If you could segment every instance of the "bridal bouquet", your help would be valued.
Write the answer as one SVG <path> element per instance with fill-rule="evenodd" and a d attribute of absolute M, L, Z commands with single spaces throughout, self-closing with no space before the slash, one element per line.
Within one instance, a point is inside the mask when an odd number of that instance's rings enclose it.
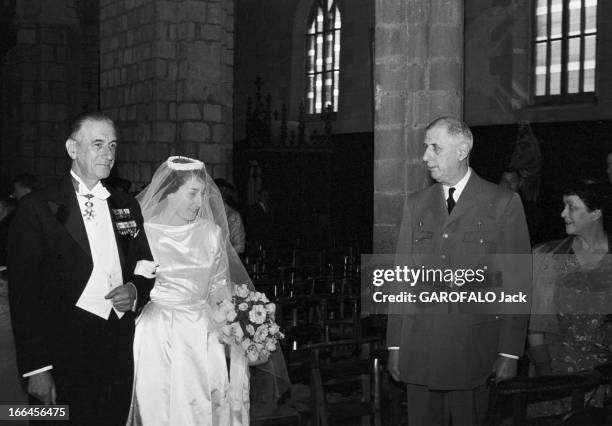
<path fill-rule="evenodd" d="M 233 341 L 243 348 L 249 361 L 254 362 L 267 359 L 270 353 L 276 350 L 279 340 L 285 338 L 279 327 L 275 322 L 275 304 L 270 302 L 263 293 L 250 290 L 247 285 L 243 284 L 236 287 L 232 300 L 224 300 L 218 303 L 219 308 L 214 314 L 214 318 L 218 323 L 223 324 L 221 330 L 226 343 Z"/>

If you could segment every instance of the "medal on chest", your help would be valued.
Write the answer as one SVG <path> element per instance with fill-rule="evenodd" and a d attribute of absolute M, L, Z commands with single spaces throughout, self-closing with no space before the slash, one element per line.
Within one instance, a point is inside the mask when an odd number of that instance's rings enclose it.
<path fill-rule="evenodd" d="M 91 199 L 95 196 L 89 194 L 84 196 L 87 198 L 87 199 L 84 205 L 85 205 L 85 210 L 83 214 L 84 218 L 89 221 L 93 220 L 95 217 L 94 205 Z"/>

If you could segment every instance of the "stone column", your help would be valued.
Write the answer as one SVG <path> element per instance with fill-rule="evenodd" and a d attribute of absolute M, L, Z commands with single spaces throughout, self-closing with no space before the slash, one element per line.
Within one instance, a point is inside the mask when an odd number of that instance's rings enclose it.
<path fill-rule="evenodd" d="M 83 105 L 96 104 L 95 96 L 87 90 L 87 84 L 82 73 L 81 65 L 84 60 L 82 47 L 80 43 L 82 34 L 80 20 L 84 18 L 80 13 L 74 0 L 17 0 L 14 24 L 17 34 L 17 45 L 7 53 L 3 67 L 2 134 L 0 139 L 2 144 L 2 174 L 5 179 L 21 172 L 37 173 L 43 180 L 65 173 L 69 164 L 64 145 L 67 134 L 67 121 L 79 112 Z"/>
<path fill-rule="evenodd" d="M 424 129 L 429 122 L 440 116 L 463 117 L 463 0 L 376 0 L 375 59 L 374 190 L 374 235 L 373 248 L 375 253 L 394 253 L 405 200 L 408 195 L 427 186 L 430 182 L 428 173 L 422 161 Z"/>
<path fill-rule="evenodd" d="M 215 177 L 228 177 L 231 173 L 232 150 L 233 42 L 233 0 L 101 0 L 101 55 L 102 61 L 101 84 L 102 108 L 118 121 L 121 132 L 117 170 L 118 176 L 132 180 L 136 185 L 148 183 L 156 167 L 170 155 L 183 155 L 199 158 L 207 164 L 207 170 Z"/>

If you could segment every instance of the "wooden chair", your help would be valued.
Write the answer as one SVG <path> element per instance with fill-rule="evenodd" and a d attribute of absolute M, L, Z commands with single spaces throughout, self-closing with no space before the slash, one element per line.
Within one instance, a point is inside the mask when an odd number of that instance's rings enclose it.
<path fill-rule="evenodd" d="M 323 274 L 324 260 L 325 255 L 323 249 L 304 249 L 296 252 L 295 259 L 295 265 L 301 269 L 306 278 L 318 277 Z"/>
<path fill-rule="evenodd" d="M 535 418 L 527 418 L 527 407 L 530 403 L 555 400 L 571 396 L 572 400 L 571 411 L 575 417 L 573 421 L 577 421 L 584 411 L 585 407 L 585 394 L 594 389 L 601 383 L 601 375 L 595 371 L 570 374 L 525 378 L 519 378 L 503 381 L 496 385 L 492 384 L 487 421 L 487 425 L 492 426 L 500 424 L 505 402 L 511 404 L 512 419 L 515 426 L 553 424 L 561 419 L 555 417 Z M 591 426 L 609 424 L 611 423 L 583 423 Z"/>
<path fill-rule="evenodd" d="M 304 289 L 305 286 L 301 270 L 294 266 L 287 266 L 279 268 L 279 276 L 281 288 L 281 295 L 287 297 L 292 297 L 296 295 L 302 294 L 306 293 Z"/>
<path fill-rule="evenodd" d="M 302 349 L 310 351 L 311 362 L 310 367 L 311 407 L 310 425 L 315 426 L 322 426 L 346 424 L 381 425 L 380 400 L 380 389 L 381 365 L 380 358 L 372 355 L 373 345 L 379 340 L 375 338 L 364 338 L 335 341 L 310 345 Z M 336 401 L 329 397 L 332 392 L 336 395 Z"/>
<path fill-rule="evenodd" d="M 291 425 L 302 426 L 306 424 L 304 417 L 301 413 L 295 410 L 289 410 L 286 412 L 282 411 L 263 416 L 255 416 L 251 417 L 250 422 L 251 426 L 287 426 Z"/>
<path fill-rule="evenodd" d="M 339 295 L 324 300 L 321 307 L 323 320 L 322 322 L 325 332 L 326 341 L 345 339 L 356 339 L 362 336 L 361 322 L 359 316 L 359 300 L 355 298 Z"/>
<path fill-rule="evenodd" d="M 282 296 L 282 285 L 278 279 L 259 279 L 253 281 L 253 285 L 257 291 L 265 294 L 268 299 L 273 301 L 277 299 Z"/>

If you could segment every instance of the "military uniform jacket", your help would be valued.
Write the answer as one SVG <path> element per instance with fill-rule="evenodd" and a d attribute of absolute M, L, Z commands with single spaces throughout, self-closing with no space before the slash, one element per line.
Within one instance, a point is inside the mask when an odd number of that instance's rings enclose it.
<path fill-rule="evenodd" d="M 433 390 L 471 389 L 484 384 L 499 353 L 521 356 L 525 340 L 527 315 L 503 315 L 463 313 L 455 304 L 434 304 L 427 315 L 419 313 L 417 306 L 404 304 L 401 310 L 389 315 L 387 341 L 388 347 L 400 347 L 400 375 L 403 382 L 427 386 Z M 482 179 L 473 172 L 452 212 L 448 214 L 442 185 L 438 183 L 413 194 L 407 199 L 397 251 L 399 260 L 409 258 L 413 268 L 419 268 L 424 261 L 428 267 L 460 268 L 471 262 L 476 254 L 530 254 L 530 244 L 524 212 L 519 196 Z"/>

